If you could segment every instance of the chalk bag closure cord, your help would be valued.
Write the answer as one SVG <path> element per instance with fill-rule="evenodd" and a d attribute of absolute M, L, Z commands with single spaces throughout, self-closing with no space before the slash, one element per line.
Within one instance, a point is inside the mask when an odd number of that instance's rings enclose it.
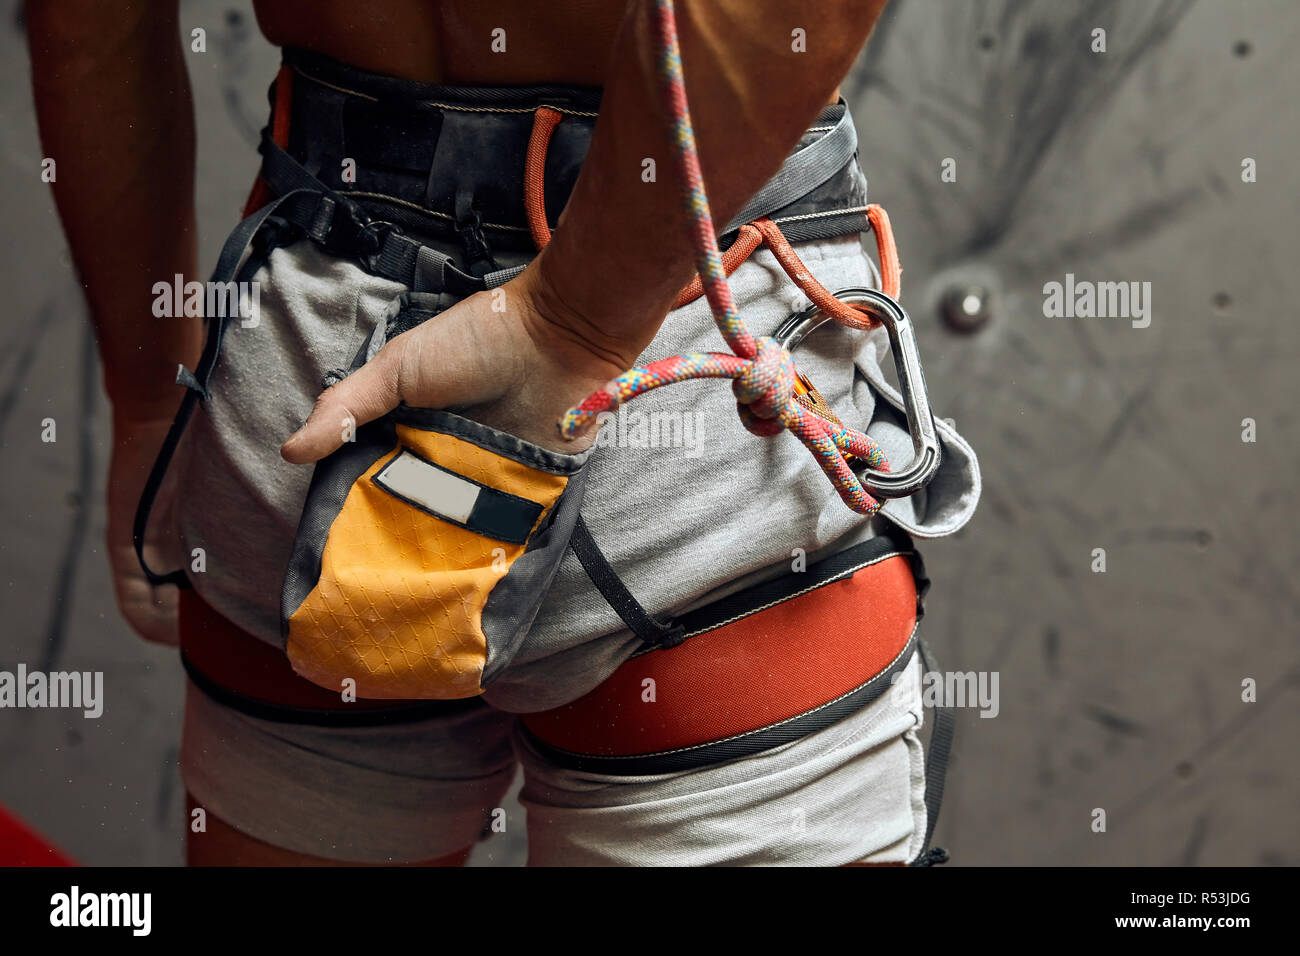
<path fill-rule="evenodd" d="M 562 434 L 570 438 L 605 413 L 651 389 L 695 378 L 732 378 L 742 424 L 755 435 L 770 436 L 788 428 L 810 450 L 844 502 L 856 512 L 871 517 L 881 505 L 868 491 L 891 497 L 912 493 L 929 480 L 937 466 L 938 442 L 930 434 L 917 438 L 918 427 L 933 426 L 921 383 L 908 404 L 908 417 L 918 455 L 906 482 L 888 481 L 889 465 L 873 438 L 843 424 L 795 366 L 789 353 L 799 341 L 751 336 L 736 308 L 726 278 L 761 245 L 766 245 L 790 278 L 810 299 L 815 315 L 805 313 L 799 340 L 826 317 L 856 330 L 886 325 L 894 342 L 904 346 L 918 375 L 920 369 L 906 316 L 896 303 L 901 287 L 901 264 L 886 211 L 874 203 L 866 211 L 876 237 L 884 290 L 853 290 L 854 302 L 841 301 L 813 277 L 774 221 L 764 216 L 740 227 L 738 236 L 725 255 L 720 253 L 703 183 L 682 74 L 682 66 L 671 0 L 658 0 L 657 18 L 660 72 L 672 118 L 678 169 L 685 184 L 684 197 L 696 242 L 698 276 L 677 295 L 676 309 L 704 295 L 732 354 L 714 352 L 675 356 L 632 369 L 567 413 L 560 424 Z M 550 241 L 543 194 L 545 158 L 551 136 L 563 113 L 542 106 L 536 111 L 525 164 L 525 205 L 531 234 L 539 250 Z M 865 466 L 862 478 L 848 465 L 850 456 Z"/>

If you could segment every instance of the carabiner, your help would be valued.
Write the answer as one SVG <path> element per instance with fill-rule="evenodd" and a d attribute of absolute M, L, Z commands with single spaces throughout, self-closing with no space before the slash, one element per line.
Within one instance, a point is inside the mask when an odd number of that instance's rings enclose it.
<path fill-rule="evenodd" d="M 914 453 L 913 461 L 904 470 L 885 472 L 869 468 L 854 469 L 866 491 L 878 498 L 896 498 L 911 495 L 923 488 L 934 478 L 941 461 L 941 448 L 929 403 L 912 324 L 906 312 L 894 299 L 877 290 L 862 288 L 846 288 L 833 293 L 835 298 L 851 305 L 865 306 L 864 311 L 887 328 Z M 809 334 L 829 319 L 816 305 L 791 315 L 772 335 L 776 341 L 793 353 Z"/>

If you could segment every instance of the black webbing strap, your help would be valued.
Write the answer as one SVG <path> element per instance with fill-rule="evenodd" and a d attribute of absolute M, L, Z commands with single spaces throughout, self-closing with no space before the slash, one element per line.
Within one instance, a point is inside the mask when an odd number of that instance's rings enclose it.
<path fill-rule="evenodd" d="M 933 726 L 927 749 L 925 773 L 925 802 L 927 813 L 927 822 L 925 838 L 921 851 L 909 866 L 926 867 L 948 862 L 948 851 L 930 845 L 941 807 L 948 762 L 955 733 L 955 711 L 941 702 L 932 707 Z M 926 597 L 931 585 L 922 556 L 913 543 L 911 562 L 917 589 L 917 622 L 924 618 Z M 917 646 L 922 668 L 922 680 L 927 673 L 937 671 L 938 663 L 930 647 L 918 634 Z"/>
<path fill-rule="evenodd" d="M 856 130 L 846 105 L 839 119 L 828 133 L 787 158 L 781 168 L 726 226 L 718 235 L 725 235 L 754 220 L 773 213 L 805 196 L 827 181 L 854 159 L 858 147 Z"/>
<path fill-rule="evenodd" d="M 306 234 L 329 253 L 355 257 L 371 273 L 403 284 L 416 291 L 447 292 L 462 298 L 491 287 L 483 278 L 468 273 L 454 265 L 450 257 L 404 234 L 396 224 L 372 219 L 356 201 L 322 183 L 283 149 L 263 130 L 260 151 L 263 157 L 261 176 L 274 194 L 281 195 L 297 190 L 311 190 L 321 195 L 320 206 L 313 221 L 306 225 Z"/>
<path fill-rule="evenodd" d="M 909 865 L 920 867 L 927 867 L 946 862 L 949 854 L 943 848 L 931 847 L 931 841 L 940 812 L 944 790 L 948 762 L 955 733 L 955 712 L 952 707 L 940 702 L 933 707 L 933 727 L 928 745 L 925 770 L 925 802 L 927 817 L 925 840 L 920 853 Z M 918 636 L 918 645 L 923 675 L 937 670 L 937 662 L 927 643 Z"/>
<path fill-rule="evenodd" d="M 592 582 L 605 599 L 634 634 L 648 645 L 659 648 L 669 648 L 680 644 L 685 638 L 685 629 L 676 621 L 668 625 L 661 624 L 649 615 L 623 583 L 600 550 L 581 516 L 579 516 L 570 540 L 570 546 Z"/>
<path fill-rule="evenodd" d="M 193 374 L 182 366 L 178 368 L 177 383 L 186 386 L 186 392 L 157 456 L 142 492 L 133 523 L 133 542 L 139 563 L 151 585 L 173 584 L 188 588 L 189 582 L 183 568 L 162 575 L 150 568 L 144 556 L 144 542 L 153 505 L 176 449 L 199 399 L 207 397 L 209 380 L 218 359 L 227 324 L 233 315 L 207 317 L 208 327 L 204 349 Z M 272 249 L 297 237 L 292 226 L 294 220 L 304 218 L 318 203 L 319 195 L 303 190 L 293 190 L 274 201 L 241 222 L 226 240 L 212 275 L 212 282 L 247 281 L 259 269 Z M 250 243 L 255 245 L 254 250 L 240 270 L 239 263 Z"/>

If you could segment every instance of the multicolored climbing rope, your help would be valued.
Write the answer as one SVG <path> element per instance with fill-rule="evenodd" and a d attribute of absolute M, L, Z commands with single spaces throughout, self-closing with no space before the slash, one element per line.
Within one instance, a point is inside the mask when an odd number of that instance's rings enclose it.
<path fill-rule="evenodd" d="M 673 383 L 700 378 L 731 378 L 743 426 L 756 435 L 770 436 L 789 429 L 810 450 L 844 502 L 856 512 L 870 517 L 881 505 L 867 493 L 845 459 L 846 452 L 875 470 L 889 470 L 882 450 L 870 436 L 818 415 L 794 399 L 798 375 L 789 352 L 769 337 L 754 337 L 748 330 L 735 305 L 724 268 L 704 186 L 686 93 L 672 0 L 656 0 L 660 73 L 673 122 L 677 167 L 685 184 L 684 197 L 691 220 L 700 282 L 718 328 L 734 354 L 710 352 L 675 356 L 627 371 L 563 416 L 560 433 L 571 438 L 591 425 L 602 412 L 610 412 L 640 394 Z"/>

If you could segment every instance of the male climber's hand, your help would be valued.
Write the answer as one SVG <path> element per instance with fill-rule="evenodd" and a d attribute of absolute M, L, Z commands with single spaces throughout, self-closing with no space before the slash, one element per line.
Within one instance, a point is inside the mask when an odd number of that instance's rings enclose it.
<path fill-rule="evenodd" d="M 498 290 L 479 293 L 388 342 L 370 362 L 321 394 L 305 425 L 281 447 L 282 458 L 293 463 L 316 462 L 341 446 L 351 423 L 359 425 L 375 419 L 403 403 L 417 407 L 445 408 L 543 447 L 567 453 L 581 452 L 595 441 L 595 429 L 570 441 L 561 437 L 557 425 L 564 412 L 631 366 L 636 357 L 592 342 L 601 337 L 590 325 L 577 320 L 559 303 L 533 267 Z"/>
<path fill-rule="evenodd" d="M 136 633 L 150 642 L 172 645 L 178 644 L 177 617 L 178 589 L 173 585 L 152 586 L 140 566 L 133 545 L 133 522 L 140 495 L 171 422 L 170 412 L 163 417 L 114 414 L 113 418 L 113 447 L 109 470 L 106 543 L 117 602 L 121 613 Z M 172 503 L 171 485 L 165 484 L 154 505 L 151 527 L 168 527 Z M 151 542 L 144 549 L 152 567 L 174 567 L 175 556 L 161 554 Z"/>

